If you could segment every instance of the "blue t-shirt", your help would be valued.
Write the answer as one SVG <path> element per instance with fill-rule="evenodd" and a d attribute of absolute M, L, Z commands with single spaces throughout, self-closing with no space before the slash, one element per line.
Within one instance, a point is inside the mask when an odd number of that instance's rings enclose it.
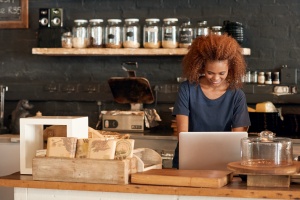
<path fill-rule="evenodd" d="M 181 114 L 189 117 L 189 130 L 187 130 L 191 132 L 202 131 L 231 131 L 232 128 L 241 127 L 246 127 L 251 125 L 245 95 L 243 91 L 239 89 L 232 90 L 228 89 L 223 95 L 216 99 L 212 100 L 207 98 L 199 85 L 191 84 L 187 81 L 181 83 L 176 101 L 174 106 L 173 115 Z M 174 153 L 173 164 L 173 168 L 179 168 L 179 148 L 178 143 Z"/>
<path fill-rule="evenodd" d="M 228 89 L 223 95 L 216 99 L 212 100 L 207 98 L 199 85 L 191 84 L 187 81 L 181 83 L 176 101 L 174 106 L 173 115 L 181 114 L 189 117 L 189 131 L 231 131 L 232 128 L 239 127 L 246 127 L 251 125 L 245 96 L 244 92 L 240 89 L 236 89 L 234 90 Z"/>

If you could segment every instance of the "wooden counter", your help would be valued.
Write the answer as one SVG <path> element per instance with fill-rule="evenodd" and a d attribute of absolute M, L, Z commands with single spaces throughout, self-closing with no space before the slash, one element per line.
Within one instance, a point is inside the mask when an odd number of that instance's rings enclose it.
<path fill-rule="evenodd" d="M 33 180 L 31 175 L 20 175 L 19 172 L 11 175 L 0 178 L 0 186 L 8 187 L 27 188 L 47 189 L 58 190 L 66 190 L 89 191 L 123 193 L 148 194 L 168 195 L 187 196 L 202 196 L 225 197 L 255 198 L 289 199 L 295 199 L 300 198 L 300 184 L 296 183 L 292 183 L 289 188 L 271 188 L 251 187 L 247 187 L 245 182 L 243 182 L 238 178 L 234 178 L 233 182 L 221 188 L 201 188 L 183 187 L 165 186 L 143 185 L 132 184 L 124 185 L 96 184 L 65 182 L 34 181 Z"/>

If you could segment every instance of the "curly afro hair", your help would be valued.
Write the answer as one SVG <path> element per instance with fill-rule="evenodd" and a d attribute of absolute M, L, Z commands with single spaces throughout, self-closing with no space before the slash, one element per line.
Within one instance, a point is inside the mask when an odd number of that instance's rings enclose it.
<path fill-rule="evenodd" d="M 229 88 L 234 89 L 242 87 L 242 78 L 245 74 L 246 68 L 246 63 L 243 55 L 241 47 L 235 39 L 230 36 L 226 35 L 217 35 L 211 34 L 207 36 L 200 36 L 195 39 L 190 47 L 188 52 L 183 59 L 183 75 L 192 83 L 199 84 L 200 80 L 199 78 L 204 72 L 206 62 L 209 61 L 228 60 L 229 69 L 227 78 L 226 79 L 229 84 Z"/>

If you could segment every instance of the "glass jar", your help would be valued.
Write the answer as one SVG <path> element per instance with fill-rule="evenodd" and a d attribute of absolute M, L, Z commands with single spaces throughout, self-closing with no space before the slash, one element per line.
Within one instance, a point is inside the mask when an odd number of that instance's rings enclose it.
<path fill-rule="evenodd" d="M 201 36 L 205 36 L 209 34 L 209 28 L 207 24 L 207 21 L 199 21 L 198 20 L 197 25 L 195 28 L 194 38 Z"/>
<path fill-rule="evenodd" d="M 257 71 L 253 71 L 251 75 L 251 82 L 253 83 L 257 83 L 258 79 Z"/>
<path fill-rule="evenodd" d="M 245 83 L 250 83 L 251 81 L 251 71 L 247 71 L 245 77 L 245 81 L 244 79 Z"/>
<path fill-rule="evenodd" d="M 223 29 L 222 26 L 212 26 L 211 29 L 211 34 L 220 35 L 224 34 L 223 33 Z"/>
<path fill-rule="evenodd" d="M 264 72 L 259 72 L 258 77 L 258 84 L 264 84 L 265 82 L 265 76 Z"/>
<path fill-rule="evenodd" d="M 98 47 L 103 47 L 103 35 L 104 31 L 103 24 L 103 19 L 90 19 L 89 22 L 89 26 L 90 40 L 91 42 L 90 46 L 93 47 L 100 48 Z"/>
<path fill-rule="evenodd" d="M 293 164 L 293 158 L 292 160 L 293 155 L 292 140 L 289 138 L 279 137 L 275 137 L 275 133 L 268 131 L 264 131 L 259 133 L 259 137 L 253 137 L 243 138 L 241 141 L 242 156 L 242 160 L 241 165 L 252 167 L 275 167 L 288 166 Z"/>
<path fill-rule="evenodd" d="M 108 48 L 121 48 L 122 46 L 122 20 L 120 19 L 108 19 L 107 22 L 108 23 L 105 29 L 105 46 Z"/>
<path fill-rule="evenodd" d="M 139 48 L 140 46 L 140 30 L 139 19 L 132 18 L 130 19 L 125 19 L 124 29 L 123 34 L 123 47 L 126 48 Z"/>
<path fill-rule="evenodd" d="M 184 21 L 179 29 L 179 47 L 182 48 L 188 48 L 191 44 L 192 43 L 194 30 L 192 26 L 190 21 L 186 21 L 185 23 Z"/>
<path fill-rule="evenodd" d="M 72 29 L 72 46 L 75 48 L 84 48 L 88 47 L 89 43 L 89 39 L 87 27 L 88 27 L 88 21 L 84 19 L 78 19 L 74 20 L 74 25 Z"/>
<path fill-rule="evenodd" d="M 61 38 L 62 48 L 72 48 L 72 33 L 70 32 L 66 32 L 62 34 Z"/>
<path fill-rule="evenodd" d="M 178 46 L 178 24 L 177 26 L 178 19 L 176 18 L 166 18 L 162 21 L 164 21 L 164 23 L 162 27 L 162 47 L 165 48 L 177 48 Z"/>
<path fill-rule="evenodd" d="M 160 19 L 154 18 L 148 18 L 150 19 L 145 19 L 145 24 L 143 28 L 143 44 L 144 48 L 160 48 L 161 44 L 161 27 L 159 23 L 160 21 Z"/>
<path fill-rule="evenodd" d="M 274 77 L 273 84 L 280 84 L 279 72 L 274 72 Z"/>
<path fill-rule="evenodd" d="M 265 83 L 266 84 L 272 84 L 272 81 L 271 72 L 266 72 Z"/>

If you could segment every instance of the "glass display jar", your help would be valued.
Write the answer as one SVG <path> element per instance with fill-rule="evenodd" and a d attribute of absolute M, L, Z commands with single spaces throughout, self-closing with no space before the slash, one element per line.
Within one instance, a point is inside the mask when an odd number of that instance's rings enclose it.
<path fill-rule="evenodd" d="M 61 38 L 62 48 L 72 48 L 72 33 L 70 32 L 66 32 L 62 34 Z"/>
<path fill-rule="evenodd" d="M 265 80 L 265 84 L 272 84 L 272 81 L 271 72 L 266 72 Z"/>
<path fill-rule="evenodd" d="M 162 21 L 164 21 L 162 28 L 162 47 L 165 48 L 177 48 L 178 46 L 178 24 L 177 26 L 178 19 L 176 18 L 166 18 Z"/>
<path fill-rule="evenodd" d="M 258 84 L 264 84 L 265 82 L 265 76 L 264 72 L 259 72 L 258 77 Z"/>
<path fill-rule="evenodd" d="M 191 45 L 193 38 L 194 30 L 192 26 L 190 21 L 185 21 L 187 22 L 183 22 L 179 29 L 179 47 L 182 48 L 187 48 Z"/>
<path fill-rule="evenodd" d="M 279 75 L 280 77 L 279 72 L 274 72 L 273 75 L 274 73 L 274 77 L 273 84 L 280 84 L 280 79 Z"/>
<path fill-rule="evenodd" d="M 140 46 L 140 30 L 139 19 L 133 18 L 129 18 L 131 19 L 125 19 L 124 29 L 123 34 L 123 47 L 126 48 L 139 48 Z"/>
<path fill-rule="evenodd" d="M 243 138 L 241 141 L 242 154 L 242 158 L 241 165 L 253 167 L 273 167 L 288 166 L 293 164 L 293 158 L 292 160 L 293 155 L 292 140 L 289 138 L 279 137 L 275 137 L 275 133 L 268 131 L 264 131 L 259 134 L 259 137 L 253 137 Z"/>
<path fill-rule="evenodd" d="M 103 24 L 103 19 L 90 19 L 89 22 L 89 31 L 91 43 L 90 46 L 93 47 L 100 48 L 98 47 L 103 47 L 103 39 L 104 39 L 103 35 L 104 31 Z"/>
<path fill-rule="evenodd" d="M 222 35 L 223 34 L 223 30 L 222 26 L 212 26 L 211 28 L 211 32 L 209 33 L 217 35 Z"/>
<path fill-rule="evenodd" d="M 88 21 L 84 19 L 78 19 L 74 20 L 74 25 L 72 29 L 72 46 L 75 48 L 85 48 L 89 46 L 89 42 L 88 27 Z"/>
<path fill-rule="evenodd" d="M 160 20 L 161 19 L 153 18 L 148 18 L 150 19 L 145 19 L 145 24 L 143 28 L 143 44 L 144 48 L 160 48 L 161 46 L 161 25 L 159 24 Z"/>
<path fill-rule="evenodd" d="M 207 24 L 207 21 L 198 21 L 196 26 L 195 29 L 194 38 L 201 36 L 205 36 L 209 34 L 209 28 Z"/>
<path fill-rule="evenodd" d="M 122 46 L 122 20 L 120 19 L 108 19 L 107 22 L 108 23 L 105 29 L 105 46 L 108 48 L 121 48 Z"/>

